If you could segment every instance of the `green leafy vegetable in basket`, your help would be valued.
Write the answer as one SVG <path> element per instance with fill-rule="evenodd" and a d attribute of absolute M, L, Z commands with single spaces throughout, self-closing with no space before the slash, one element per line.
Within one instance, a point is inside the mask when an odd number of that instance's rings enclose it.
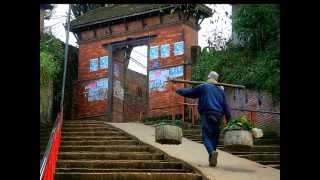
<path fill-rule="evenodd" d="M 254 138 L 261 138 L 263 136 L 263 132 L 262 129 L 257 128 L 252 124 L 249 122 L 245 116 L 240 116 L 242 117 L 237 117 L 230 120 L 226 127 L 223 129 L 223 133 L 227 131 L 228 130 L 237 130 L 241 129 L 250 131 L 252 134 Z"/>
<path fill-rule="evenodd" d="M 242 117 L 238 117 L 232 118 L 224 129 L 223 131 L 225 132 L 227 130 L 237 129 L 241 129 L 251 131 L 254 126 L 254 125 L 249 122 L 245 116 L 240 116 Z"/>

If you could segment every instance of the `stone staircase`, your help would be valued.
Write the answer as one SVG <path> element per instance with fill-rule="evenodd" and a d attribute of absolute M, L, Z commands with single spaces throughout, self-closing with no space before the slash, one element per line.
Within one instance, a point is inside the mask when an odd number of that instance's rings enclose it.
<path fill-rule="evenodd" d="M 276 135 L 277 134 L 264 132 L 264 137 L 259 139 L 254 139 L 254 147 L 251 149 L 246 151 L 240 150 L 228 150 L 223 147 L 223 135 L 220 135 L 219 146 L 218 144 L 218 149 L 225 151 L 238 156 L 244 158 L 254 161 L 258 163 L 272 167 L 278 169 L 280 169 L 280 138 Z M 187 138 L 194 141 L 201 143 L 203 143 L 201 133 L 201 129 L 199 124 L 198 124 L 193 127 L 192 127 L 190 123 L 186 122 L 182 124 L 183 132 L 183 137 Z M 150 125 L 154 125 L 156 123 L 154 122 L 150 121 L 144 124 Z"/>
<path fill-rule="evenodd" d="M 154 147 L 144 144 L 137 139 L 116 128 L 101 121 L 87 120 L 75 120 L 69 121 L 65 120 L 62 130 L 62 137 L 59 152 L 55 176 L 55 180 L 69 180 L 73 179 L 82 180 L 100 180 L 105 179 L 116 180 L 120 179 L 124 180 L 129 179 L 157 179 L 161 180 L 170 179 L 174 180 L 182 179 L 199 180 L 203 177 L 186 163 L 170 157 Z"/>

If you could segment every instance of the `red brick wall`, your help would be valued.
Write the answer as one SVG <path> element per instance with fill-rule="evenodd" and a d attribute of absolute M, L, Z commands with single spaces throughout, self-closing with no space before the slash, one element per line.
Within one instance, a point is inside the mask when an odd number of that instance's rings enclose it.
<path fill-rule="evenodd" d="M 78 117 L 94 116 L 103 115 L 107 109 L 107 100 L 104 100 L 92 102 L 88 102 L 84 94 L 84 86 L 88 83 L 84 80 L 106 77 L 108 74 L 108 70 L 99 70 L 95 72 L 89 72 L 90 59 L 100 57 L 106 55 L 110 56 L 106 49 L 102 45 L 125 40 L 129 37 L 132 38 L 136 38 L 151 35 L 157 35 L 157 37 L 150 42 L 150 46 L 166 44 L 167 42 L 170 46 L 170 58 L 160 59 L 160 63 L 161 67 L 175 65 L 190 62 L 190 50 L 191 46 L 197 45 L 197 39 L 198 37 L 197 32 L 194 28 L 179 21 L 178 15 L 173 15 L 168 15 L 163 17 L 163 24 L 160 24 L 160 20 L 159 17 L 153 17 L 145 18 L 144 23 L 149 27 L 143 29 L 141 20 L 137 20 L 132 22 L 128 22 L 128 31 L 125 30 L 124 24 L 117 24 L 112 26 L 112 34 L 110 35 L 107 27 L 102 27 L 95 29 L 96 33 L 96 37 L 93 37 L 94 32 L 86 31 L 82 32 L 81 36 L 82 38 L 79 44 L 79 60 L 78 77 L 79 81 L 77 86 L 78 94 L 77 102 L 78 106 Z M 159 92 L 149 92 L 149 114 L 154 115 L 170 110 L 169 108 L 158 111 L 150 111 L 154 108 L 158 107 L 169 106 L 171 102 L 170 103 L 172 93 L 171 89 L 166 88 L 166 90 Z M 173 56 L 173 44 L 178 41 L 184 41 L 184 55 Z M 184 79 L 190 79 L 191 71 L 191 65 L 184 65 Z M 124 105 L 114 99 L 114 103 L 117 104 L 118 114 L 123 113 L 120 109 Z M 176 95 L 179 101 L 183 102 L 185 99 Z M 120 116 L 114 121 L 118 122 L 123 121 Z M 183 87 L 183 84 L 177 84 L 176 87 Z M 125 111 L 129 111 L 128 109 L 124 109 Z"/>

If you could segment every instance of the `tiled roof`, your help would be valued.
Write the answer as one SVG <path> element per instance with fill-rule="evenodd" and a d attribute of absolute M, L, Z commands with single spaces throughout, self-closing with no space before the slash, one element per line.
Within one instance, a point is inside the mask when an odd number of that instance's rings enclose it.
<path fill-rule="evenodd" d="M 101 7 L 88 12 L 80 16 L 76 19 L 71 22 L 71 29 L 73 30 L 82 27 L 84 27 L 105 22 L 108 22 L 120 19 L 126 17 L 131 17 L 149 13 L 154 12 L 160 11 L 160 9 L 164 10 L 165 9 L 172 8 L 177 5 L 173 4 L 117 4 L 119 5 L 114 5 L 110 7 Z M 208 17 L 212 15 L 211 9 L 204 5 L 200 5 L 200 4 L 195 7 L 197 8 L 203 13 L 204 17 Z"/>

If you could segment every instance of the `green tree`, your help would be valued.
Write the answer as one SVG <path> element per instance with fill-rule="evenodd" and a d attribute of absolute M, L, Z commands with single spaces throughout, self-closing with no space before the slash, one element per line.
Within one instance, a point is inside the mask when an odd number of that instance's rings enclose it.
<path fill-rule="evenodd" d="M 208 73 L 212 70 L 218 71 L 221 75 L 220 81 L 244 85 L 248 88 L 252 89 L 263 90 L 270 93 L 276 102 L 280 100 L 280 46 L 279 7 L 272 5 L 240 5 L 233 17 L 234 25 L 234 30 L 242 43 L 236 45 L 228 44 L 226 49 L 219 51 L 212 48 L 205 48 L 202 52 L 199 61 L 193 69 L 192 79 L 194 80 L 205 81 Z"/>
<path fill-rule="evenodd" d="M 40 41 L 40 111 L 41 123 L 44 125 L 50 125 L 51 123 L 54 98 L 58 95 L 54 92 L 57 88 L 61 88 L 60 82 L 63 66 L 63 50 L 62 43 L 52 35 L 48 34 L 42 34 Z"/>
<path fill-rule="evenodd" d="M 44 34 L 40 37 L 42 37 L 40 41 L 40 85 L 42 86 L 46 86 L 49 80 L 55 80 L 62 69 L 63 61 L 63 48 L 61 42 L 53 36 L 48 34 Z"/>

